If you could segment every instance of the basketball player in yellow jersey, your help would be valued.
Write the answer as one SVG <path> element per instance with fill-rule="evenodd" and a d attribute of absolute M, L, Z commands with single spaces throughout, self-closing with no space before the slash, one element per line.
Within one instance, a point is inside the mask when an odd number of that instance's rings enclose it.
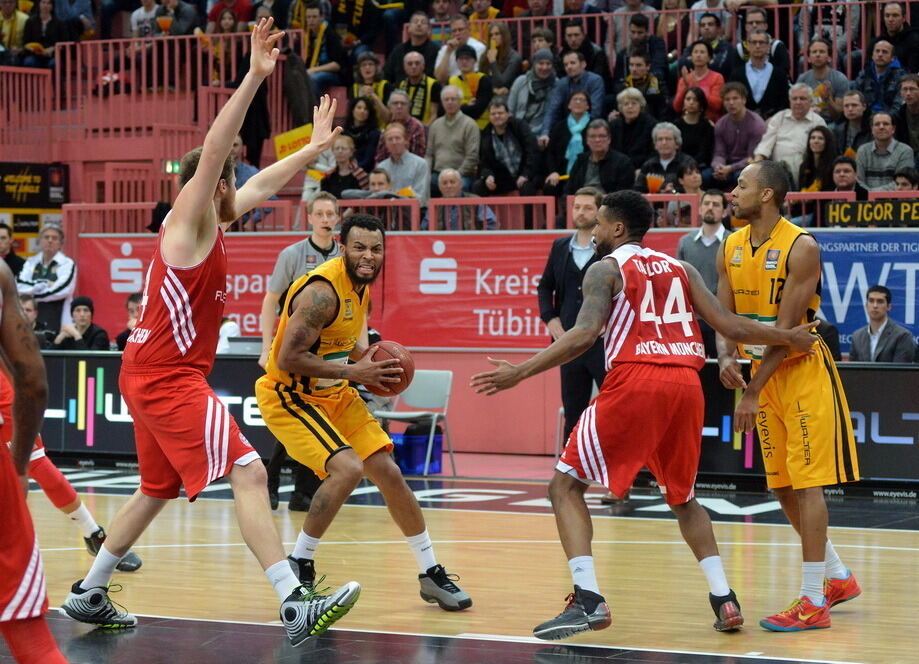
<path fill-rule="evenodd" d="M 830 627 L 830 606 L 856 597 L 861 591 L 852 573 L 843 565 L 827 537 L 828 515 L 822 487 L 860 479 L 848 405 L 833 359 L 821 338 L 811 354 L 788 352 L 786 347 L 737 345 L 737 352 L 719 335 L 719 363 L 722 383 L 728 388 L 747 388 L 735 411 L 735 430 L 746 432 L 757 426 L 768 484 L 780 502 L 786 516 L 801 538 L 803 553 L 803 579 L 799 597 L 785 610 L 760 621 L 760 626 L 773 631 L 796 631 Z M 813 236 L 782 217 L 779 212 L 790 184 L 784 168 L 779 162 L 761 161 L 744 168 L 733 192 L 734 215 L 750 224 L 726 238 L 717 262 L 719 274 L 718 296 L 724 305 L 738 314 L 787 329 L 814 319 L 820 305 L 821 269 L 819 246 Z M 752 360 L 752 378 L 748 385 L 742 380 L 736 354 Z"/>
<path fill-rule="evenodd" d="M 267 373 L 256 382 L 256 395 L 264 422 L 293 458 L 312 469 L 324 481 L 314 496 L 290 561 L 296 565 L 301 583 L 312 588 L 315 579 L 314 556 L 318 543 L 342 505 L 365 475 L 378 487 L 396 524 L 403 532 L 419 565 L 420 597 L 449 611 L 471 607 L 472 599 L 454 583 L 457 578 L 437 563 L 419 504 L 391 456 L 392 443 L 348 381 L 376 387 L 399 381 L 398 359 L 374 362 L 359 339 L 369 307 L 370 287 L 383 266 L 385 229 L 378 217 L 354 213 L 341 226 L 342 255 L 323 264 L 295 281 L 281 299 L 281 316 L 265 369 Z"/>

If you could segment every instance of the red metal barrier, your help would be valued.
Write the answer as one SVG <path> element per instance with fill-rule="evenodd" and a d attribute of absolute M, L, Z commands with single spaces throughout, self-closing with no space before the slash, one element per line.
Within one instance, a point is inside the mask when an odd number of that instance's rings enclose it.
<path fill-rule="evenodd" d="M 701 197 L 690 194 L 643 194 L 655 211 L 655 218 L 653 227 L 663 228 L 670 227 L 686 227 L 699 226 L 701 222 L 700 211 Z M 573 230 L 573 206 L 574 196 L 569 194 L 566 198 L 566 227 Z M 689 213 L 685 212 L 685 207 L 689 207 Z M 689 223 L 684 222 L 689 219 Z"/>
<path fill-rule="evenodd" d="M 421 230 L 441 231 L 446 230 L 517 230 L 547 228 L 553 228 L 555 215 L 555 198 L 550 196 L 517 197 L 513 196 L 500 197 L 496 196 L 477 198 L 430 198 L 426 216 L 422 219 Z"/>
<path fill-rule="evenodd" d="M 3 161 L 51 161 L 51 87 L 52 71 L 31 68 L 0 67 L 0 154 Z"/>
<path fill-rule="evenodd" d="M 914 190 L 906 191 L 900 190 L 902 191 L 868 191 L 868 201 L 884 200 L 889 199 L 908 199 L 919 200 L 919 191 Z"/>
<path fill-rule="evenodd" d="M 854 191 L 841 191 L 839 192 L 789 192 L 786 196 L 786 202 L 788 206 L 788 218 L 803 226 L 809 226 L 820 227 L 829 225 L 824 218 L 824 204 L 820 203 L 813 205 L 814 201 L 840 201 L 853 202 L 857 199 Z"/>
<path fill-rule="evenodd" d="M 419 230 L 421 217 L 418 199 L 397 198 L 399 199 L 339 199 L 339 206 L 342 219 L 354 212 L 361 212 L 371 214 L 380 217 L 388 231 L 411 230 Z M 297 221 L 295 225 L 295 230 L 307 230 L 308 201 L 300 201 Z"/>

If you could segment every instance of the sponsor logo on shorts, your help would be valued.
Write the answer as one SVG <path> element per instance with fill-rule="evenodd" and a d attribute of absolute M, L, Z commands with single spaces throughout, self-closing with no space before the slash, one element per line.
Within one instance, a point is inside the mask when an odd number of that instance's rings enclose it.
<path fill-rule="evenodd" d="M 780 255 L 781 251 L 777 249 L 771 249 L 767 251 L 765 263 L 764 268 L 766 270 L 776 270 L 777 268 Z"/>
<path fill-rule="evenodd" d="M 801 432 L 801 437 L 804 456 L 804 461 L 805 465 L 809 465 L 812 463 L 808 426 L 808 420 L 811 415 L 802 408 L 800 401 L 796 402 L 797 408 L 796 416 L 797 416 Z"/>
<path fill-rule="evenodd" d="M 766 413 L 762 410 L 759 410 L 757 417 L 757 425 L 762 452 L 764 458 L 772 458 L 775 447 L 771 444 L 771 436 L 767 421 Z"/>

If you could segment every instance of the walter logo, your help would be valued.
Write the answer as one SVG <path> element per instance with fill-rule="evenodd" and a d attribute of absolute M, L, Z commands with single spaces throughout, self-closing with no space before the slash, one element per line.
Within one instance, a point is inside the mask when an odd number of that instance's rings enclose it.
<path fill-rule="evenodd" d="M 767 250 L 764 269 L 767 270 L 776 270 L 777 268 L 780 255 L 780 250 L 774 249 Z"/>
<path fill-rule="evenodd" d="M 447 248 L 443 241 L 437 240 L 432 245 L 432 251 L 438 258 L 426 258 L 421 260 L 419 270 L 419 291 L 423 294 L 441 294 L 445 295 L 455 293 L 457 286 L 457 261 L 453 258 L 446 258 L 438 257 L 443 255 Z"/>
<path fill-rule="evenodd" d="M 120 248 L 123 258 L 112 259 L 110 266 L 111 290 L 116 293 L 134 293 L 142 290 L 144 277 L 143 262 L 138 258 L 130 258 L 133 250 L 131 242 L 123 242 Z"/>
<path fill-rule="evenodd" d="M 349 320 L 353 318 L 353 302 L 351 298 L 346 298 L 344 303 L 345 305 L 344 315 L 344 319 Z"/>
<path fill-rule="evenodd" d="M 732 265 L 739 266 L 741 265 L 743 253 L 743 248 L 738 246 L 739 247 L 735 247 L 733 255 L 730 261 Z"/>

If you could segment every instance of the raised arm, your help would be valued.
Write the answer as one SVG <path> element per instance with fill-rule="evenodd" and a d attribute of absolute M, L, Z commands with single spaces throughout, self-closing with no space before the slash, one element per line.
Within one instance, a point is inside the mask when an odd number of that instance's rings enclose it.
<path fill-rule="evenodd" d="M 281 371 L 317 378 L 338 378 L 366 385 L 386 387 L 386 383 L 396 383 L 400 381 L 398 375 L 402 372 L 397 359 L 373 362 L 368 355 L 351 365 L 325 361 L 311 351 L 319 339 L 323 329 L 334 321 L 340 305 L 338 296 L 332 286 L 326 281 L 317 279 L 309 283 L 297 294 L 289 305 L 292 311 L 283 335 L 276 362 Z"/>
<path fill-rule="evenodd" d="M 522 380 L 572 360 L 590 349 L 602 332 L 609 318 L 613 297 L 621 290 L 622 281 L 618 266 L 612 259 L 604 259 L 592 265 L 585 274 L 582 286 L 584 298 L 575 325 L 564 333 L 549 347 L 519 365 L 514 365 L 502 360 L 487 359 L 498 369 L 473 376 L 471 385 L 477 392 L 489 395 L 511 388 Z"/>
<path fill-rule="evenodd" d="M 722 304 L 710 291 L 699 273 L 691 264 L 681 261 L 688 275 L 694 310 L 718 332 L 730 338 L 744 343 L 767 344 L 778 346 L 789 346 L 798 351 L 806 351 L 810 349 L 815 339 L 810 330 L 816 327 L 816 322 L 800 325 L 790 329 L 781 329 L 764 325 L 751 319 L 739 316 L 725 308 Z"/>
<path fill-rule="evenodd" d="M 775 327 L 779 329 L 790 329 L 804 319 L 807 312 L 807 308 L 817 288 L 821 272 L 819 247 L 812 235 L 801 235 L 793 245 L 787 259 L 787 277 L 783 288 Z M 751 431 L 754 426 L 758 405 L 759 394 L 766 383 L 786 357 L 787 349 L 781 346 L 771 345 L 765 351 L 762 361 L 751 379 L 743 396 L 735 409 L 734 429 L 738 431 Z"/>
<path fill-rule="evenodd" d="M 12 451 L 15 467 L 21 477 L 25 477 L 32 447 L 41 428 L 48 392 L 44 362 L 40 354 L 36 338 L 22 311 L 12 273 L 4 262 L 0 262 L 0 289 L 3 297 L 2 316 L 0 323 L 0 342 L 4 362 L 11 376 L 15 391 L 15 398 L 13 406 L 13 432 Z"/>
<path fill-rule="evenodd" d="M 342 131 L 341 127 L 332 128 L 337 108 L 337 101 L 332 99 L 327 94 L 321 98 L 319 107 L 314 109 L 313 130 L 309 144 L 294 153 L 275 163 L 251 177 L 236 194 L 235 216 L 239 217 L 267 200 L 278 192 L 295 174 L 299 172 L 331 146 L 335 139 Z"/>
<path fill-rule="evenodd" d="M 274 20 L 268 18 L 261 21 L 252 32 L 251 39 L 250 68 L 240 85 L 222 108 L 208 131 L 194 176 L 183 186 L 173 205 L 169 230 L 177 234 L 170 242 L 179 253 L 178 260 L 194 258 L 199 243 L 209 247 L 216 232 L 216 223 L 212 204 L 224 164 L 230 153 L 235 136 L 239 133 L 248 108 L 259 86 L 274 70 L 279 53 L 275 45 L 284 33 L 280 32 L 269 34 Z M 189 245 L 194 248 L 187 257 L 182 255 L 189 250 Z"/>

